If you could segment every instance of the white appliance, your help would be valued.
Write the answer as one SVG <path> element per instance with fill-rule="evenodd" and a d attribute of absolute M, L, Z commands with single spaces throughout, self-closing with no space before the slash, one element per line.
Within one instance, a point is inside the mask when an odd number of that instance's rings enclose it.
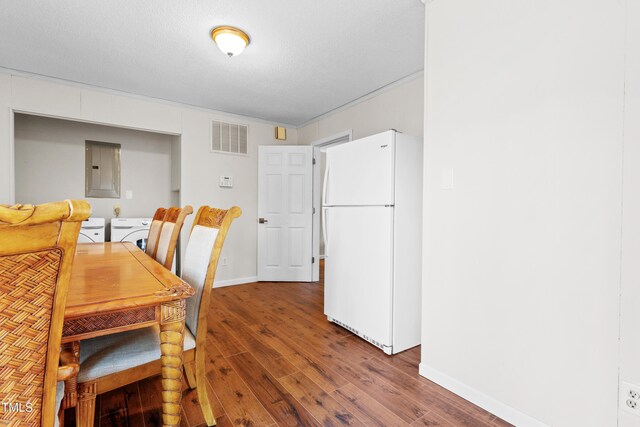
<path fill-rule="evenodd" d="M 387 354 L 394 354 L 420 344 L 421 298 L 422 179 L 422 140 L 392 130 L 365 138 L 328 148 L 326 152 L 326 167 L 323 185 L 323 228 L 325 239 L 325 310 L 328 320 L 340 325 L 380 348 Z"/>
<path fill-rule="evenodd" d="M 78 238 L 78 243 L 97 243 L 105 241 L 105 218 L 96 218 L 90 217 L 82 223 L 81 229 Z"/>
<path fill-rule="evenodd" d="M 137 244 L 141 249 L 145 250 L 150 226 L 152 219 L 150 218 L 113 218 L 111 221 L 111 242 L 132 242 Z"/>

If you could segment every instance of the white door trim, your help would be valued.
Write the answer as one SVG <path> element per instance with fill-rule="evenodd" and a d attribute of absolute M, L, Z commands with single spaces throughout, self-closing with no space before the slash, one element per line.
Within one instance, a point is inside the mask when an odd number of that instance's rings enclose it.
<path fill-rule="evenodd" d="M 320 226 L 321 204 L 321 188 L 322 184 L 321 179 L 322 174 L 320 170 L 319 160 L 321 150 L 329 146 L 350 142 L 353 138 L 353 132 L 351 128 L 342 132 L 337 133 L 327 137 L 316 140 L 311 143 L 313 147 L 313 157 L 316 162 L 313 169 L 313 206 L 316 213 L 313 217 L 313 255 L 317 261 L 325 257 L 320 254 Z M 312 281 L 319 281 L 319 261 L 313 265 Z"/>

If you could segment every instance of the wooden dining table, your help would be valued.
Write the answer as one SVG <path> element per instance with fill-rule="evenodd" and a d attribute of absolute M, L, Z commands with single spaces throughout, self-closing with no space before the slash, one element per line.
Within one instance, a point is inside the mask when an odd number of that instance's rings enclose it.
<path fill-rule="evenodd" d="M 133 243 L 125 242 L 101 243 L 78 244 L 71 275 L 63 328 L 62 344 L 77 360 L 82 349 L 82 340 L 158 324 L 161 332 L 162 376 L 162 404 L 163 426 L 177 426 L 180 422 L 180 413 L 183 335 L 185 322 L 185 300 L 195 293 L 189 285 L 146 254 Z M 66 387 L 72 389 L 65 393 L 64 407 L 76 406 L 91 397 L 95 397 L 95 390 L 76 390 L 73 380 Z M 180 333 L 162 333 L 171 331 Z"/>

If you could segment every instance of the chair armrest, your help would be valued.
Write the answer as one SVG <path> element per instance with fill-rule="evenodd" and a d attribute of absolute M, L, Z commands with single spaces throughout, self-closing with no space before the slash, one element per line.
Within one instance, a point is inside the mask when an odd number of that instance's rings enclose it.
<path fill-rule="evenodd" d="M 67 365 L 75 363 L 79 362 L 78 361 L 78 355 L 77 350 L 75 353 L 73 348 L 69 347 L 63 347 L 61 350 L 59 357 L 60 365 Z"/>
<path fill-rule="evenodd" d="M 72 378 L 76 377 L 79 370 L 79 365 L 77 360 L 77 356 L 72 349 L 68 348 L 63 348 L 60 354 L 59 358 L 61 366 L 58 367 L 58 371 L 57 378 L 58 381 L 65 381 Z"/>
<path fill-rule="evenodd" d="M 59 356 L 59 361 L 60 365 L 58 369 L 58 380 L 65 380 L 65 390 L 64 397 L 62 401 L 62 408 L 65 409 L 77 406 L 77 374 L 79 370 L 79 342 L 68 343 L 62 344 L 61 348 L 61 352 Z"/>
<path fill-rule="evenodd" d="M 79 364 L 75 363 L 71 363 L 66 365 L 60 366 L 58 368 L 57 377 L 57 381 L 65 381 L 70 379 L 76 377 L 79 371 Z"/>

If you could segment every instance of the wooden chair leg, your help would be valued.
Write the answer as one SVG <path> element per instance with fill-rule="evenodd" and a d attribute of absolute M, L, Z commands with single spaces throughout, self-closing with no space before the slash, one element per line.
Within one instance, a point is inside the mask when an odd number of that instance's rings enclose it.
<path fill-rule="evenodd" d="M 96 392 L 96 386 L 95 382 L 78 384 L 78 397 L 76 409 L 76 427 L 94 427 Z"/>
<path fill-rule="evenodd" d="M 204 352 L 196 353 L 195 367 L 196 367 L 195 377 L 197 389 L 198 400 L 204 416 L 206 424 L 211 427 L 216 425 L 216 421 L 214 416 L 212 410 L 208 396 L 207 391 L 206 377 L 205 374 Z"/>
<path fill-rule="evenodd" d="M 189 363 L 186 363 L 182 366 L 184 366 L 185 377 L 188 385 L 190 389 L 193 389 L 197 387 L 197 384 L 195 375 L 193 369 L 193 365 Z"/>

